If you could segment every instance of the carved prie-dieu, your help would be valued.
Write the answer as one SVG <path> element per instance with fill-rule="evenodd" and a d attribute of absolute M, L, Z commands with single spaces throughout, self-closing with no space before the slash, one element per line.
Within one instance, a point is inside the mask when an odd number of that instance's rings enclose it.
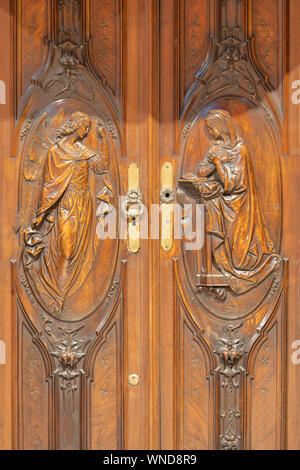
<path fill-rule="evenodd" d="M 207 115 L 205 121 L 210 140 L 210 147 L 207 153 L 201 160 L 195 175 L 187 174 L 182 177 L 179 182 L 182 188 L 190 195 L 205 206 L 205 244 L 202 250 L 200 272 L 197 276 L 197 288 L 202 290 L 208 287 L 208 292 L 212 293 L 221 300 L 226 299 L 226 290 L 230 289 L 236 295 L 242 294 L 254 288 L 279 267 L 281 260 L 280 256 L 276 254 L 274 246 L 266 227 L 256 187 L 255 178 L 249 151 L 244 141 L 238 136 L 234 122 L 229 112 L 222 110 L 211 110 Z"/>
<path fill-rule="evenodd" d="M 27 184 L 24 185 L 19 223 L 24 234 L 23 265 L 28 276 L 46 309 L 52 313 L 60 314 L 63 309 L 65 300 L 78 290 L 87 277 L 98 249 L 100 240 L 97 235 L 96 226 L 95 204 L 90 190 L 89 173 L 93 172 L 99 176 L 107 173 L 109 166 L 109 155 L 107 139 L 103 125 L 99 122 L 97 127 L 98 149 L 94 151 L 82 142 L 91 130 L 91 118 L 83 112 L 76 111 L 64 118 L 63 113 L 55 120 L 61 123 L 56 131 L 53 124 L 47 125 L 47 114 L 43 115 L 32 141 L 39 144 L 38 150 L 33 144 L 25 162 L 24 175 Z M 107 188 L 103 186 L 96 196 L 100 201 Z M 49 137 L 54 134 L 54 138 Z"/>

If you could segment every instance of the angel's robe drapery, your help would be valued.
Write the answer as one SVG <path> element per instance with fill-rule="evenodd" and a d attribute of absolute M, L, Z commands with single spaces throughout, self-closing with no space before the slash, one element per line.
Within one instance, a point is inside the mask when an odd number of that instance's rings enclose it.
<path fill-rule="evenodd" d="M 266 228 L 257 194 L 253 169 L 248 149 L 242 142 L 238 142 L 233 147 L 220 145 L 211 149 L 213 153 L 219 156 L 219 160 L 214 164 L 209 161 L 207 156 L 201 161 L 198 170 L 198 176 L 214 178 L 220 181 L 223 187 L 220 196 L 204 201 L 207 210 L 206 231 L 211 236 L 213 257 L 218 268 L 226 278 L 233 292 L 240 294 L 249 290 L 262 281 L 273 271 L 277 268 L 281 258 L 274 253 L 274 246 Z"/>
<path fill-rule="evenodd" d="M 43 171 L 43 178 L 36 213 L 37 217 L 44 215 L 51 222 L 49 234 L 42 236 L 45 246 L 41 254 L 39 265 L 32 263 L 31 274 L 35 271 L 36 282 L 41 298 L 49 308 L 53 308 L 53 298 L 57 311 L 62 308 L 66 297 L 77 291 L 86 278 L 93 262 L 94 254 L 95 222 L 93 203 L 89 188 L 89 168 L 99 175 L 107 171 L 107 159 L 100 156 L 86 146 L 79 142 L 72 146 L 62 140 L 51 147 L 48 152 Z"/>

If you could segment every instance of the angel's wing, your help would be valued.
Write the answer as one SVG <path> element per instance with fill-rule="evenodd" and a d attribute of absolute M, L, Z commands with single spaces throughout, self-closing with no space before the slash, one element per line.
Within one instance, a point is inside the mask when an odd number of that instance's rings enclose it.
<path fill-rule="evenodd" d="M 24 162 L 20 177 L 20 190 L 19 211 L 14 226 L 14 230 L 22 235 L 24 230 L 31 222 L 33 218 L 40 186 L 42 173 L 45 159 L 52 142 L 49 137 L 47 131 L 47 115 L 45 112 L 40 118 L 37 124 L 34 132 L 25 149 L 25 155 Z"/>

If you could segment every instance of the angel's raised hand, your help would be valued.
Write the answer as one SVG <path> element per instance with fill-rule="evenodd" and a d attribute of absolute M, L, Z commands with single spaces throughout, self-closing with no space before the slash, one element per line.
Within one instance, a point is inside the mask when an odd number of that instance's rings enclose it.
<path fill-rule="evenodd" d="M 98 134 L 101 139 L 105 139 L 106 138 L 106 134 L 104 126 L 99 122 L 98 121 L 97 128 Z"/>

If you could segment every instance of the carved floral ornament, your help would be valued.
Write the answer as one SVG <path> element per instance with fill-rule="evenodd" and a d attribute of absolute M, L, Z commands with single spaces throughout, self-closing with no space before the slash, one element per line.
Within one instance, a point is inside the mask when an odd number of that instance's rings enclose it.
<path fill-rule="evenodd" d="M 85 325 L 74 328 L 56 326 L 57 331 L 56 335 L 53 331 L 52 321 L 47 318 L 44 314 L 41 314 L 41 318 L 43 322 L 45 332 L 52 349 L 50 354 L 57 359 L 58 367 L 52 372 L 60 378 L 60 388 L 65 393 L 75 392 L 78 387 L 76 380 L 80 375 L 85 374 L 84 370 L 78 367 L 80 362 L 85 358 L 87 345 L 89 344 L 90 340 L 85 338 L 77 338 L 77 334 L 83 329 Z"/>

